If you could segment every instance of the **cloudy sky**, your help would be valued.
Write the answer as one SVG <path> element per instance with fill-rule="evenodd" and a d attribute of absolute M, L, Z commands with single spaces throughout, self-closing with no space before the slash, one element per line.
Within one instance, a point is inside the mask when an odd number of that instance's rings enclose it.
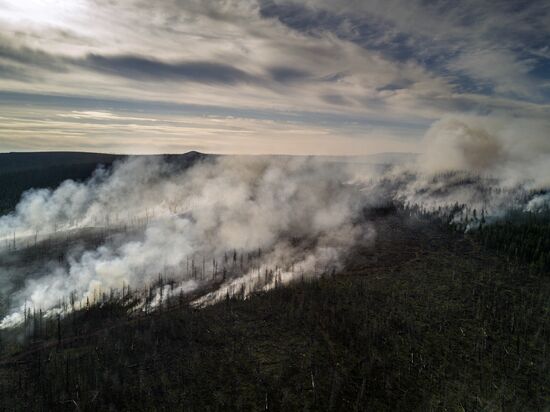
<path fill-rule="evenodd" d="M 506 118 L 550 130 L 550 3 L 543 0 L 346 0 L 0 0 L 0 151 L 45 150 L 73 150 L 133 153 L 183 152 L 190 150 L 225 153 L 361 154 L 399 151 L 420 152 L 423 137 L 433 124 L 448 117 Z"/>

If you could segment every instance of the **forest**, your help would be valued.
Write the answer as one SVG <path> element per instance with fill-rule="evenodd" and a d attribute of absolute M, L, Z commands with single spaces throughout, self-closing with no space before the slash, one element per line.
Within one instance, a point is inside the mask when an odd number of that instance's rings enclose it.
<path fill-rule="evenodd" d="M 26 307 L 24 322 L 18 327 L 0 330 L 0 411 L 58 410 L 63 411 L 217 411 L 228 410 L 251 411 L 363 411 L 367 410 L 470 411 L 545 410 L 550 407 L 550 384 L 548 343 L 550 339 L 550 212 L 513 210 L 496 222 L 485 222 L 485 211 L 466 210 L 467 205 L 457 205 L 449 211 L 428 212 L 418 205 L 393 202 L 363 209 L 363 215 L 376 229 L 377 239 L 373 245 L 357 243 L 347 256 L 343 269 L 319 271 L 317 277 L 301 277 L 285 286 L 276 283 L 273 289 L 246 294 L 237 288 L 213 305 L 197 307 L 194 294 L 168 293 L 177 284 L 178 274 L 158 274 L 157 280 L 140 291 L 127 285 L 99 293 L 81 306 L 70 295 L 61 304 L 74 309 L 55 316 L 45 316 L 40 308 Z M 213 290 L 239 267 L 254 264 L 255 256 L 229 249 L 219 261 L 198 258 L 187 265 L 193 277 L 211 277 L 209 285 Z M 38 243 L 16 252 L 32 258 L 53 252 L 51 246 L 74 241 L 69 237 L 49 244 Z M 89 233 L 87 242 L 100 243 L 106 233 Z M 7 309 L 9 296 L 3 296 L 0 314 Z M 143 300 L 157 303 L 145 311 L 141 305 Z M 459 210 L 469 221 L 452 220 Z M 277 276 L 277 267 L 261 276 Z M 17 172 L 26 183 L 25 172 Z M 72 166 L 62 170 L 73 174 Z"/>

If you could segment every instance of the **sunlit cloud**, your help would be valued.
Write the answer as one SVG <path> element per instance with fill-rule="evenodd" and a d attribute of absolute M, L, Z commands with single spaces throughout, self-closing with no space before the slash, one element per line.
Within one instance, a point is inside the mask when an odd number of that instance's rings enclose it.
<path fill-rule="evenodd" d="M 514 7 L 509 3 L 481 2 L 427 4 L 420 1 L 368 1 L 343 4 L 326 0 L 160 1 L 148 4 L 135 0 L 116 2 L 104 0 L 0 0 L 0 93 L 25 93 L 29 99 L 7 99 L 1 107 L 40 123 L 40 137 L 34 128 L 32 140 L 12 122 L 3 121 L 0 130 L 0 151 L 19 147 L 29 151 L 46 136 L 51 147 L 120 151 L 128 140 L 119 134 L 136 133 L 141 151 L 180 151 L 188 148 L 228 152 L 280 151 L 285 153 L 336 150 L 353 154 L 361 142 L 361 151 L 419 150 L 419 141 L 431 124 L 448 115 L 473 114 L 479 116 L 508 115 L 523 118 L 547 118 L 550 113 L 548 30 L 549 9 L 535 3 Z M 232 127 L 235 117 L 249 122 L 239 133 L 212 127 L 203 117 L 195 129 L 176 127 L 176 122 L 213 114 Z M 44 108 L 42 99 L 49 99 L 48 108 L 56 112 L 52 117 L 36 118 L 35 108 Z M 90 136 L 92 129 L 103 137 L 84 141 L 81 136 Z M 76 108 L 70 106 L 83 97 L 92 99 Z M 309 143 L 316 132 L 322 145 Z M 170 118 L 170 126 L 162 126 L 159 118 Z M 237 139 L 246 137 L 248 148 Z M 266 135 L 275 140 L 266 146 Z M 181 143 L 174 141 L 178 132 Z"/>

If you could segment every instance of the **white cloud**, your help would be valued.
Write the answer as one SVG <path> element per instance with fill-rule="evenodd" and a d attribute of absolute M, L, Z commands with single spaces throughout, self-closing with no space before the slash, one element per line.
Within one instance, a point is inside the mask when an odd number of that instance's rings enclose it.
<path fill-rule="evenodd" d="M 531 98 L 540 97 L 538 85 L 528 77 L 529 70 L 532 70 L 534 62 L 530 59 L 519 60 L 517 56 L 507 50 L 497 49 L 483 49 L 470 52 L 466 52 L 460 55 L 449 63 L 449 67 L 455 70 L 461 71 L 478 80 L 490 85 L 494 85 L 496 92 L 502 94 L 509 94 Z"/>
<path fill-rule="evenodd" d="M 548 10 L 534 4 L 513 14 L 505 7 L 497 8 L 488 3 L 471 1 L 463 3 L 437 2 L 429 8 L 424 2 L 396 0 L 339 3 L 325 0 L 277 1 L 281 5 L 296 4 L 343 17 L 336 31 L 321 25 L 313 33 L 292 29 L 276 18 L 262 18 L 258 1 L 194 1 L 163 0 L 158 2 L 86 0 L 75 2 L 48 0 L 44 2 L 0 0 L 0 85 L 0 90 L 34 93 L 91 96 L 98 98 L 181 103 L 223 107 L 230 113 L 236 109 L 265 110 L 275 119 L 281 114 L 296 113 L 302 129 L 294 141 L 299 147 L 308 147 L 305 129 L 326 136 L 320 129 L 330 129 L 329 135 L 351 145 L 347 150 L 353 153 L 360 127 L 345 128 L 345 120 L 322 126 L 303 117 L 304 112 L 327 114 L 326 118 L 358 116 L 387 125 L 374 130 L 363 124 L 364 144 L 370 150 L 383 141 L 396 141 L 395 130 L 406 124 L 432 122 L 452 112 L 492 113 L 506 111 L 525 118 L 540 116 L 548 111 L 544 95 L 536 92 L 545 85 L 530 78 L 531 61 L 516 54 L 522 38 L 539 37 L 549 33 L 542 23 L 548 19 Z M 169 77 L 124 77 L 124 70 L 98 70 L 85 62 L 90 53 L 108 58 L 135 56 L 166 66 L 199 62 L 229 66 L 256 81 L 216 83 Z M 89 136 L 90 131 L 75 126 L 58 128 L 53 120 L 45 132 L 33 142 L 51 135 L 42 145 L 54 144 L 55 129 L 61 131 L 56 147 L 75 147 L 86 142 L 76 139 L 72 145 L 60 135 Z M 455 74 L 464 74 L 475 82 L 491 84 L 495 96 L 457 91 Z M 377 28 L 372 34 L 373 47 L 357 41 L 356 20 Z M 148 135 L 147 142 L 158 141 L 156 148 L 169 148 L 161 136 L 172 139 L 168 128 L 157 128 Z M 401 46 L 401 42 L 413 52 L 415 59 L 396 59 L 384 48 Z M 1 77 L 3 60 L 25 74 L 27 78 Z M 0 147 L 13 147 L 14 130 L 5 126 L 0 133 Z M 425 62 L 434 56 L 453 55 L 441 66 L 452 73 L 443 73 Z M 293 81 L 277 81 L 272 74 L 275 69 L 304 75 Z M 125 121 L 156 118 L 148 113 L 126 113 L 127 119 L 102 119 Z M 417 130 L 404 133 L 400 130 L 403 151 L 412 148 L 406 137 L 421 135 Z M 68 113 L 75 119 L 99 122 L 98 115 Z M 109 107 L 93 107 L 80 112 L 113 112 Z M 212 129 L 207 126 L 200 135 L 211 135 Z M 293 129 L 283 123 L 286 135 Z M 248 131 L 258 132 L 258 127 L 246 127 Z M 275 136 L 262 128 L 263 136 Z M 18 107 L 20 114 L 31 109 Z M 537 46 L 539 56 L 545 48 Z M 217 140 L 225 142 L 225 137 L 219 135 Z M 49 9 L 42 14 L 42 4 Z M 111 137 L 111 144 L 120 139 Z"/>

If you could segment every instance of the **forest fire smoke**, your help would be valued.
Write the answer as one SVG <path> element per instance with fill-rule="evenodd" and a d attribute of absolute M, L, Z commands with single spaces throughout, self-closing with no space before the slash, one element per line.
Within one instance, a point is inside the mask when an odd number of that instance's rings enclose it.
<path fill-rule="evenodd" d="M 71 295 L 79 305 L 91 300 L 99 293 L 130 285 L 134 290 L 152 285 L 159 276 L 177 280 L 166 292 L 193 293 L 198 297 L 194 303 L 200 307 L 235 293 L 245 296 L 257 290 L 266 290 L 300 277 L 308 277 L 341 269 L 343 257 L 355 244 L 374 242 L 375 232 L 362 213 L 365 208 L 391 202 L 414 206 L 431 213 L 449 214 L 466 231 L 504 215 L 511 207 L 533 212 L 549 207 L 548 170 L 550 149 L 544 139 L 544 125 L 532 125 L 523 145 L 517 145 L 510 136 L 517 136 L 517 125 L 474 118 L 454 118 L 437 121 L 425 136 L 426 149 L 416 162 L 379 168 L 360 163 L 300 157 L 271 157 L 207 156 L 188 162 L 161 157 L 136 157 L 117 163 L 111 169 L 99 168 L 87 182 L 66 181 L 54 190 L 42 189 L 26 191 L 13 213 L 0 217 L 0 239 L 4 239 L 8 254 L 16 249 L 16 241 L 27 244 L 62 233 L 75 242 L 60 258 L 45 254 L 40 265 L 20 276 L 20 266 L 0 268 L 0 293 L 12 296 L 9 312 L 0 323 L 1 329 L 22 323 L 27 308 L 43 309 L 46 314 L 58 313 L 61 301 Z M 100 243 L 91 246 L 84 241 L 82 232 L 96 228 L 105 231 Z M 154 306 L 158 299 L 151 295 L 147 306 Z"/>
<path fill-rule="evenodd" d="M 80 303 L 88 301 L 96 294 L 126 284 L 138 289 L 150 284 L 161 274 L 173 276 L 187 285 L 185 291 L 200 288 L 207 278 L 221 280 L 223 291 L 242 274 L 241 283 L 245 282 L 255 270 L 286 272 L 285 279 L 292 277 L 290 267 L 296 267 L 296 273 L 318 273 L 338 267 L 341 253 L 352 245 L 363 232 L 356 223 L 365 195 L 350 183 L 353 177 L 349 168 L 320 162 L 313 159 L 232 157 L 200 161 L 188 168 L 156 158 L 136 158 L 117 164 L 111 172 L 101 169 L 86 183 L 65 182 L 55 190 L 27 191 L 14 213 L 0 218 L 0 228 L 3 233 L 28 233 L 67 230 L 110 224 L 118 230 L 97 248 L 74 247 L 63 262 L 50 262 L 42 272 L 26 280 L 24 287 L 14 293 L 12 313 L 3 319 L 0 326 L 5 328 L 23 321 L 25 308 L 40 308 L 47 312 L 59 306 L 59 302 L 71 294 Z M 265 280 L 257 288 L 270 287 L 272 280 Z M 142 226 L 131 224 L 140 221 Z"/>

